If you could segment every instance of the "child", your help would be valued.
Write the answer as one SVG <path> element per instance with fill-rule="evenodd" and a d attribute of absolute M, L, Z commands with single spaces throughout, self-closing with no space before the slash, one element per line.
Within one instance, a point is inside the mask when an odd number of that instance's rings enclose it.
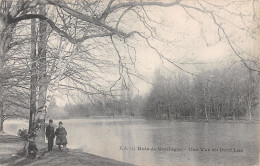
<path fill-rule="evenodd" d="M 53 141 L 55 137 L 54 129 L 53 125 L 53 121 L 51 118 L 49 121 L 49 124 L 46 128 L 46 137 L 48 141 L 48 151 L 51 152 L 53 148 Z"/>
<path fill-rule="evenodd" d="M 57 128 L 55 132 L 56 138 L 56 144 L 58 145 L 60 152 L 61 150 L 61 145 L 63 145 L 63 146 L 66 150 L 67 138 L 66 139 L 67 134 L 66 130 L 63 126 L 63 124 L 60 120 L 59 125 L 59 127 Z"/>

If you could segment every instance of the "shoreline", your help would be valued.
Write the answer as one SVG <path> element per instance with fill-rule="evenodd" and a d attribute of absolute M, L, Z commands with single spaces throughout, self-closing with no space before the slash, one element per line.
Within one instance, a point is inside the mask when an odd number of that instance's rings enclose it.
<path fill-rule="evenodd" d="M 104 120 L 104 119 L 109 120 L 140 120 L 149 121 L 153 121 L 178 122 L 195 122 L 202 123 L 200 122 L 211 123 L 245 123 L 258 124 L 260 123 L 260 119 L 256 118 L 252 119 L 252 121 L 248 121 L 247 119 L 243 118 L 238 118 L 233 120 L 232 118 L 214 119 L 215 118 L 209 119 L 207 120 L 202 118 L 200 119 L 191 119 L 187 118 L 183 119 L 154 119 L 136 118 L 123 118 L 117 117 L 113 118 L 109 117 L 73 117 L 71 118 L 55 118 L 55 120 L 91 120 L 97 120 L 101 119 Z"/>
<path fill-rule="evenodd" d="M 70 149 L 66 152 L 64 151 L 60 152 L 56 146 L 54 146 L 53 152 L 47 152 L 47 143 L 45 147 L 38 146 L 39 152 L 38 150 L 36 159 L 31 159 L 24 156 L 19 156 L 18 153 L 22 150 L 23 146 L 23 142 L 21 138 L 17 136 L 7 134 L 2 132 L 0 135 L 0 166 L 27 166 L 39 166 L 43 165 L 54 166 L 60 165 L 67 166 L 75 165 L 90 166 L 98 166 L 102 165 L 111 166 L 133 166 L 133 164 L 126 163 L 112 159 L 107 158 L 100 156 L 84 152 L 82 150 L 74 149 Z"/>
<path fill-rule="evenodd" d="M 256 123 L 256 124 L 260 123 L 260 118 L 254 118 L 250 121 L 247 120 L 246 117 L 241 117 L 234 119 L 231 118 L 233 117 L 221 118 L 223 119 L 209 118 L 208 120 L 204 118 L 200 118 L 196 119 L 187 117 L 186 118 L 178 119 L 148 119 L 137 117 L 139 118 L 133 118 L 135 117 L 127 118 L 117 117 L 111 118 L 113 117 L 106 117 L 102 116 L 98 117 L 98 116 L 96 117 L 61 117 L 53 118 L 51 119 L 58 120 L 135 120 L 154 121 L 163 121 L 182 122 L 202 122 L 225 123 Z M 29 120 L 27 119 L 20 119 L 27 122 Z M 12 119 L 9 119 L 6 121 L 10 120 L 14 120 Z M 1 132 L 0 134 L 1 136 Z"/>

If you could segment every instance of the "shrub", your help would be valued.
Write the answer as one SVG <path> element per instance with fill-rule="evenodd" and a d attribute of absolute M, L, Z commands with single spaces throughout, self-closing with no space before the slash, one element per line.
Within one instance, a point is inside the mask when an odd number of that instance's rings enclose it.
<path fill-rule="evenodd" d="M 26 129 L 19 129 L 18 134 L 17 132 L 18 136 L 20 136 L 24 141 L 28 139 L 28 130 Z"/>

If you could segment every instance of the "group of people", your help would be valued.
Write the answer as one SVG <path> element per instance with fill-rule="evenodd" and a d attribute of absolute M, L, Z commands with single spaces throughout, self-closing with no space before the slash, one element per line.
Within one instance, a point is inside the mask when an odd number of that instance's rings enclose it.
<path fill-rule="evenodd" d="M 54 131 L 53 121 L 51 118 L 49 121 L 49 124 L 46 128 L 46 137 L 48 141 L 48 150 L 50 153 L 53 149 L 54 139 L 56 136 L 56 145 L 58 145 L 60 152 L 61 150 L 61 144 L 66 151 L 67 140 L 66 135 L 67 137 L 67 132 L 65 128 L 64 129 L 63 124 L 60 120 L 59 125 L 59 127 L 55 130 Z"/>

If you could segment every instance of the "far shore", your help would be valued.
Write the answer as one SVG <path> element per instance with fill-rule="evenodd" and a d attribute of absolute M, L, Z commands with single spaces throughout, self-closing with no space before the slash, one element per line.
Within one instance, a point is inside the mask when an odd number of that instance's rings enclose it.
<path fill-rule="evenodd" d="M 47 151 L 46 147 L 38 147 L 39 151 L 37 155 L 36 159 L 31 159 L 27 157 L 23 156 L 19 156 L 19 151 L 21 151 L 23 147 L 23 143 L 22 139 L 17 136 L 9 135 L 5 133 L 1 132 L 0 135 L 0 166 L 42 166 L 46 166 L 44 165 L 53 166 L 61 165 L 66 166 L 70 166 L 74 165 L 81 166 L 103 166 L 101 165 L 110 166 L 130 166 L 133 164 L 130 164 L 103 157 L 84 152 L 80 150 L 68 149 L 67 153 L 64 151 L 60 152 L 56 146 L 51 153 Z"/>
<path fill-rule="evenodd" d="M 206 118 L 198 118 L 198 119 L 186 117 L 187 118 L 177 119 L 172 119 L 174 118 L 168 119 L 146 119 L 142 117 L 119 117 L 101 116 L 91 116 L 89 117 L 62 117 L 52 118 L 55 119 L 63 120 L 78 119 L 99 119 L 124 120 L 139 120 L 156 121 L 163 121 L 188 122 L 205 122 L 222 123 L 258 123 L 256 124 L 260 123 L 260 118 L 254 118 L 250 121 L 245 117 L 238 117 L 234 119 L 231 117 L 222 118 L 222 119 L 211 118 L 207 120 Z"/>
<path fill-rule="evenodd" d="M 259 117 L 255 117 L 250 121 L 245 117 L 236 117 L 234 120 L 233 117 L 226 117 L 221 119 L 213 118 L 209 118 L 208 120 L 205 118 L 199 118 L 197 119 L 193 117 L 192 118 L 188 117 L 183 118 L 179 119 L 172 119 L 174 118 L 168 119 L 146 119 L 142 117 L 121 117 L 115 116 L 117 117 L 103 116 L 90 116 L 88 117 L 54 117 L 50 118 L 48 117 L 45 119 L 63 120 L 77 119 L 81 120 L 88 119 L 100 119 L 119 120 L 138 120 L 157 121 L 163 121 L 182 122 L 200 122 L 219 123 L 247 123 L 258 124 L 260 123 L 260 119 Z M 28 121 L 27 119 L 23 119 L 19 118 L 22 120 Z M 12 120 L 14 119 L 9 119 Z"/>

